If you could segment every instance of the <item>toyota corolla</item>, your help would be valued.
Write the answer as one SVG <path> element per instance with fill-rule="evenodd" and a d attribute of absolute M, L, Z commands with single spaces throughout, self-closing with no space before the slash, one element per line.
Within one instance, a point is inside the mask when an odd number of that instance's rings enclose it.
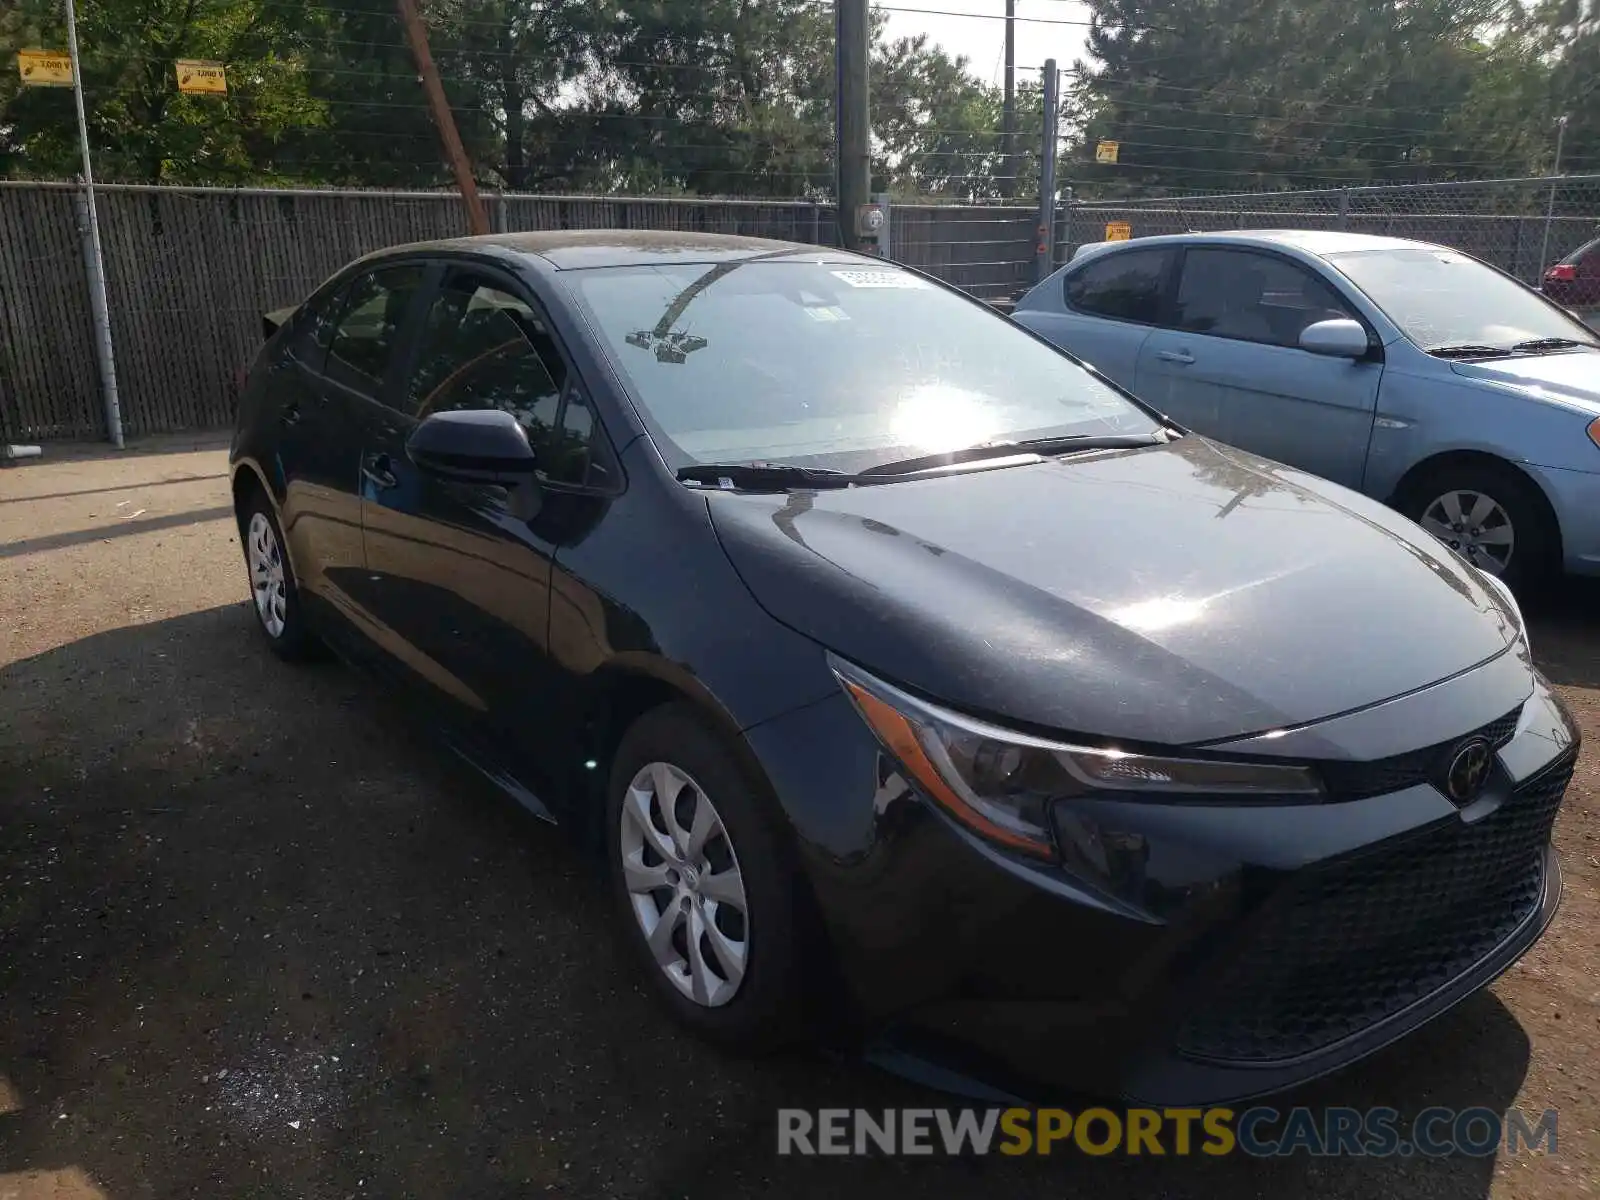
<path fill-rule="evenodd" d="M 266 644 L 287 659 L 327 646 L 414 696 L 446 743 L 526 805 L 604 855 L 622 928 L 660 999 L 693 1032 L 747 1050 L 826 1032 L 930 1077 L 1036 1100 L 1069 1086 L 1158 1103 L 1223 1101 L 1275 1090 L 1356 1060 L 1435 1017 L 1510 966 L 1549 924 L 1561 887 L 1549 836 L 1578 748 L 1573 721 L 1533 664 L 1511 592 L 1395 512 L 1339 485 L 1191 434 L 1079 361 L 963 294 L 890 263 L 811 246 L 694 234 L 586 232 L 504 235 L 404 247 L 360 259 L 274 319 L 240 405 L 231 476 L 254 606 Z"/>

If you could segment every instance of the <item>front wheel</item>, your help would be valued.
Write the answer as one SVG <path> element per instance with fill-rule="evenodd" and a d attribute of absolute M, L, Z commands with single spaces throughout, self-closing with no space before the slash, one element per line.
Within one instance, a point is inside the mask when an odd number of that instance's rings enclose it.
<path fill-rule="evenodd" d="M 1533 585 L 1546 579 L 1556 571 L 1559 539 L 1553 517 L 1534 484 L 1511 469 L 1487 462 L 1453 464 L 1431 472 L 1408 488 L 1401 511 L 1468 562 L 1515 587 Z"/>
<path fill-rule="evenodd" d="M 615 894 L 628 938 L 657 995 L 682 1023 L 709 1040 L 737 1050 L 765 1050 L 790 1041 L 798 1030 L 801 971 L 797 913 L 798 875 L 758 792 L 760 786 L 729 746 L 688 705 L 674 704 L 645 713 L 625 735 L 612 766 L 607 813 L 607 838 Z"/>

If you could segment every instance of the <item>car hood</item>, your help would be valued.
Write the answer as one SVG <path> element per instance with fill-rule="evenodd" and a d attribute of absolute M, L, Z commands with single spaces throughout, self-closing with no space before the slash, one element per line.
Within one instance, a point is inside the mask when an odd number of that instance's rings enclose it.
<path fill-rule="evenodd" d="M 1592 414 L 1600 415 L 1600 351 L 1577 350 L 1471 363 L 1456 363 L 1451 366 L 1456 374 L 1516 388 L 1536 398 L 1558 400 Z"/>
<path fill-rule="evenodd" d="M 706 496 L 719 538 L 742 579 L 773 617 L 873 672 L 950 706 L 1026 727 L 1160 744 L 1194 744 L 1298 725 L 1370 705 L 1457 674 L 1506 650 L 1516 639 L 1514 624 L 1473 571 L 1417 527 L 1382 506 L 1336 485 L 1192 435 L 1168 445 L 882 485 L 773 495 L 713 491 Z"/>

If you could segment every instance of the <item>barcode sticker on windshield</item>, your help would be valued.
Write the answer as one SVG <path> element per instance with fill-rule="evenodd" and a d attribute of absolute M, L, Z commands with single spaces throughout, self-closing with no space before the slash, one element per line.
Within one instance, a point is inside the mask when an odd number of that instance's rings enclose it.
<path fill-rule="evenodd" d="M 832 275 L 854 288 L 920 288 L 925 285 L 922 280 L 915 276 L 905 272 L 889 270 L 859 269 L 831 271 Z"/>

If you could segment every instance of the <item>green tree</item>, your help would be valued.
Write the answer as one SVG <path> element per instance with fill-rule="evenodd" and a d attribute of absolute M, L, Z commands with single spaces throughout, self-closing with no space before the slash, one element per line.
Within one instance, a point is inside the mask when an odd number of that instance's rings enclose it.
<path fill-rule="evenodd" d="M 1523 13 L 1507 0 L 1357 0 L 1352 5 L 1313 0 L 1197 0 L 1181 5 L 1164 0 L 1093 0 L 1088 60 L 1075 65 L 1070 110 L 1081 131 L 1074 175 L 1104 191 L 1150 188 L 1228 190 L 1478 177 L 1520 170 L 1527 164 L 1520 115 L 1497 109 L 1495 98 L 1523 97 L 1538 55 L 1519 33 Z M 1115 167 L 1094 165 L 1094 146 L 1103 139 L 1120 142 L 1120 161 Z"/>
<path fill-rule="evenodd" d="M 93 0 L 79 9 L 79 37 L 86 108 L 98 175 L 123 181 L 239 183 L 275 175 L 279 145 L 294 132 L 326 123 L 326 107 L 308 91 L 307 63 L 320 32 L 318 12 L 289 0 L 247 5 L 227 0 Z M 0 87 L 0 165 L 10 172 L 42 176 L 75 175 L 78 164 L 76 125 L 69 91 L 21 88 L 13 69 Z M 23 0 L 0 27 L 0 52 L 10 61 L 15 50 L 31 44 L 64 49 L 66 38 L 58 4 Z M 177 90 L 176 62 L 182 57 L 226 62 L 229 92 L 226 97 L 186 95 Z"/>

